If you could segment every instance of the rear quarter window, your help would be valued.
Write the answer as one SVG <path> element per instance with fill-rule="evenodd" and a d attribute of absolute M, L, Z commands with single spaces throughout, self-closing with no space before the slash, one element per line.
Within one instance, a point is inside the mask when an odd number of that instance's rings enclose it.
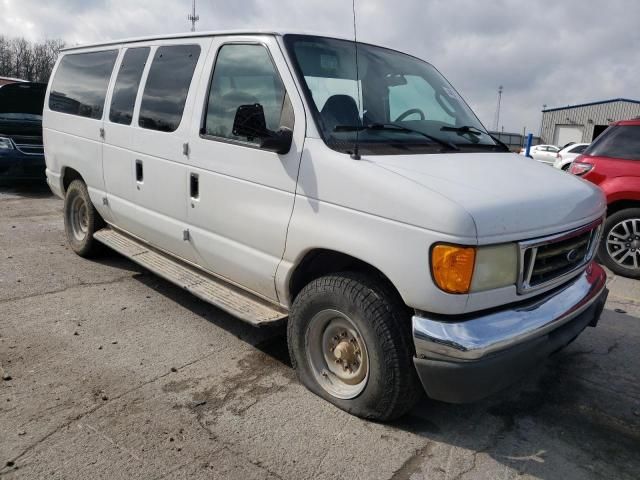
<path fill-rule="evenodd" d="M 640 160 L 640 125 L 617 125 L 609 128 L 589 147 L 585 153 L 592 156 L 598 156 L 634 160 Z"/>
<path fill-rule="evenodd" d="M 584 152 L 588 146 L 586 145 L 580 145 L 569 150 L 570 153 L 579 154 Z"/>
<path fill-rule="evenodd" d="M 139 120 L 140 127 L 147 129 L 169 132 L 176 131 L 181 122 L 186 101 L 193 75 L 200 53 L 200 47 L 196 45 L 178 45 L 157 48 L 150 68 L 142 99 Z"/>
<path fill-rule="evenodd" d="M 117 50 L 104 51 L 65 55 L 59 65 L 52 83 L 51 92 L 49 99 L 49 108 L 54 111 L 95 119 L 101 119 L 103 114 L 105 100 L 109 82 L 117 56 Z"/>

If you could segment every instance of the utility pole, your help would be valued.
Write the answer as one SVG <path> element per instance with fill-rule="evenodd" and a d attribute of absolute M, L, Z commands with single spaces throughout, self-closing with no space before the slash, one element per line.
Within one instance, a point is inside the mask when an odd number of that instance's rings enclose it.
<path fill-rule="evenodd" d="M 498 88 L 498 96 L 496 112 L 495 117 L 494 131 L 498 131 L 499 126 L 500 114 L 501 104 L 501 100 L 503 91 L 503 87 L 501 84 Z"/>
<path fill-rule="evenodd" d="M 191 31 L 194 32 L 196 31 L 196 24 L 199 20 L 200 19 L 198 15 L 196 13 L 196 2 L 197 1 L 193 0 L 192 5 L 192 10 L 191 14 L 189 14 L 187 18 L 191 23 Z"/>

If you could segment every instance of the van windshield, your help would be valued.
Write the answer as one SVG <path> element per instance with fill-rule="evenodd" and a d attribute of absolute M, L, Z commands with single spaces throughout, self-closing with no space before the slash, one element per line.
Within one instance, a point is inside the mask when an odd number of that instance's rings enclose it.
<path fill-rule="evenodd" d="M 433 66 L 414 57 L 395 51 L 358 42 L 357 56 L 354 42 L 314 36 L 285 35 L 285 43 L 304 88 L 322 137 L 330 148 L 343 152 L 351 152 L 357 139 L 361 153 L 369 154 L 436 153 L 444 149 L 452 151 L 505 151 L 504 146 L 497 144 L 457 92 Z"/>

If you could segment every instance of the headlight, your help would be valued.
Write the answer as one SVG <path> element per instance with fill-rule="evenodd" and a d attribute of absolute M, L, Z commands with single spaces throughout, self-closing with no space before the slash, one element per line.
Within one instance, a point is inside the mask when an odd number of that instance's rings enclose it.
<path fill-rule="evenodd" d="M 516 244 L 505 244 L 503 245 L 482 247 L 478 248 L 476 256 L 476 262 L 471 289 L 472 292 L 488 290 L 512 285 L 516 283 L 518 270 L 518 250 Z"/>
<path fill-rule="evenodd" d="M 10 150 L 14 149 L 13 143 L 12 142 L 10 138 L 2 137 L 0 137 L 0 150 Z"/>
<path fill-rule="evenodd" d="M 517 245 L 510 244 L 482 247 L 473 247 L 439 244 L 432 249 L 431 258 L 431 266 L 433 279 L 439 288 L 448 293 L 459 294 L 482 291 L 503 287 L 515 284 L 518 268 Z"/>

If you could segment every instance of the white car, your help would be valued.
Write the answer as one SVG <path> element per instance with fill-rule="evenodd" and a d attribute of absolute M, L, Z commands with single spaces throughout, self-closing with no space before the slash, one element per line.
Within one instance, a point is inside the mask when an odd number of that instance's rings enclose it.
<path fill-rule="evenodd" d="M 551 145 L 537 145 L 531 147 L 530 152 L 530 156 L 534 159 L 541 162 L 551 165 L 555 162 L 557 153 L 561 150 L 557 146 Z M 520 152 L 521 155 L 525 155 L 526 149 L 522 148 Z"/>
<path fill-rule="evenodd" d="M 316 394 L 348 412 L 365 418 L 388 420 L 406 413 L 420 396 L 420 384 L 432 398 L 452 402 L 474 401 L 504 387 L 598 321 L 607 295 L 605 271 L 593 261 L 606 204 L 600 189 L 573 176 L 556 174 L 518 156 L 492 139 L 459 94 L 433 66 L 410 55 L 367 44 L 357 45 L 361 74 L 356 75 L 355 42 L 316 36 L 242 31 L 154 37 L 69 48 L 61 53 L 49 85 L 43 116 L 48 184 L 64 201 L 63 215 L 68 244 L 81 257 L 95 255 L 100 242 L 233 316 L 257 326 L 286 322 L 290 357 L 301 382 Z"/>
<path fill-rule="evenodd" d="M 583 153 L 590 144 L 586 143 L 575 143 L 566 147 L 558 152 L 554 163 L 554 167 L 560 169 L 567 171 L 574 159 L 578 156 Z"/>

